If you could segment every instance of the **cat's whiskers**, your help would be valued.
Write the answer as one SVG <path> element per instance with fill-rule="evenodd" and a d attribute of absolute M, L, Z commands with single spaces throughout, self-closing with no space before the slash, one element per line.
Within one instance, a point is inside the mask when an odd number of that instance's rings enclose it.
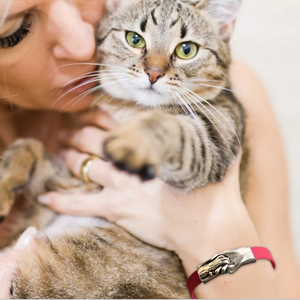
<path fill-rule="evenodd" d="M 237 133 L 233 126 L 230 122 L 224 115 L 222 112 L 221 112 L 214 106 L 206 100 L 194 92 L 184 87 L 183 88 L 186 93 L 192 93 L 194 96 L 199 98 L 199 100 L 197 100 L 197 102 L 202 104 L 203 105 L 201 102 L 203 101 L 204 102 L 217 112 L 222 118 L 226 121 L 233 131 L 236 137 L 240 147 L 241 149 L 241 142 Z M 209 111 L 207 108 L 206 109 Z"/>
<path fill-rule="evenodd" d="M 114 86 L 110 89 L 109 89 L 99 97 L 92 103 L 90 107 L 91 107 L 97 103 L 102 97 L 108 93 L 113 89 L 117 87 L 122 86 L 123 82 L 120 81 L 123 80 L 127 81 L 129 79 L 123 78 L 121 79 L 120 79 L 107 83 L 107 85 L 109 84 L 120 83 L 119 85 L 115 86 Z"/>
<path fill-rule="evenodd" d="M 226 144 L 228 148 L 234 157 L 234 153 L 233 153 L 229 144 L 225 137 L 222 133 L 220 129 L 218 127 L 212 120 L 198 104 L 199 104 L 204 108 L 206 108 L 209 113 L 213 116 L 215 115 L 207 109 L 201 102 L 194 101 L 193 98 L 195 99 L 195 98 L 187 93 L 184 93 L 185 96 L 192 101 L 195 106 L 199 109 L 200 109 L 203 114 L 207 117 L 210 122 L 216 129 L 219 133 L 222 138 Z"/>
<path fill-rule="evenodd" d="M 90 72 L 77 77 L 71 80 L 62 86 L 56 89 L 52 94 L 53 96 L 56 93 L 58 96 L 62 90 L 66 88 L 66 86 L 67 86 L 73 83 L 74 82 L 82 80 L 86 78 L 95 78 L 98 73 L 98 71 L 93 71 L 95 72 Z"/>
<path fill-rule="evenodd" d="M 217 9 L 210 9 L 206 11 L 201 13 L 201 15 L 203 18 L 207 16 L 212 19 L 215 18 L 215 12 L 218 12 Z"/>
<path fill-rule="evenodd" d="M 98 77 L 93 76 L 93 79 L 85 82 L 71 89 L 66 92 L 55 101 L 51 107 L 51 110 L 55 104 L 65 96 L 78 88 L 91 83 L 98 82 L 99 82 L 101 78 L 102 80 L 109 79 L 115 79 L 115 76 L 99 77 L 101 75 L 96 76 Z M 114 73 L 121 76 L 125 75 L 122 73 Z"/>
<path fill-rule="evenodd" d="M 199 84 L 199 85 L 207 87 L 210 87 L 223 90 L 226 91 L 233 92 L 232 89 L 225 88 L 218 86 L 211 85 L 200 83 Z"/>
<path fill-rule="evenodd" d="M 204 17 L 205 15 L 206 14 L 202 14 L 198 17 L 188 26 L 187 31 L 190 30 L 199 19 Z"/>
<path fill-rule="evenodd" d="M 83 95 L 81 93 L 80 95 L 74 98 L 70 101 L 64 106 L 63 107 L 60 111 L 60 113 L 69 105 L 75 101 L 80 97 Z M 114 83 L 112 82 L 111 82 L 97 86 L 93 88 L 91 88 L 96 90 L 94 91 L 101 89 L 103 86 Z M 89 90 L 89 91 L 83 93 L 86 93 L 90 91 L 91 89 Z"/>
<path fill-rule="evenodd" d="M 222 82 L 223 80 L 205 79 L 195 79 L 197 78 L 194 79 L 182 80 L 182 82 L 192 83 L 195 82 Z"/>
<path fill-rule="evenodd" d="M 78 88 L 91 83 L 95 82 L 99 82 L 99 80 L 98 79 L 95 79 L 88 81 L 73 88 L 66 92 L 61 96 L 57 99 L 56 99 L 51 107 L 51 109 L 64 97 L 68 94 L 77 89 Z"/>
<path fill-rule="evenodd" d="M 201 14 L 198 18 L 197 17 L 191 25 L 188 25 L 190 26 L 186 29 L 188 30 L 192 28 L 192 25 L 193 27 L 195 23 L 201 18 L 203 18 L 207 16 L 208 14 L 209 18 L 213 18 L 215 17 L 214 12 L 217 12 L 217 9 L 211 9 L 203 13 L 201 13 Z"/>
<path fill-rule="evenodd" d="M 27 196 L 26 192 L 21 192 L 21 195 L 25 197 L 27 201 L 28 201 L 36 207 L 39 207 L 39 205 L 34 202 L 36 201 L 34 201 L 28 196 Z"/>
<path fill-rule="evenodd" d="M 99 86 L 95 86 L 97 87 L 92 88 L 89 90 L 83 93 L 79 96 L 75 98 L 74 100 L 76 100 L 75 102 L 75 103 L 72 104 L 72 108 L 73 107 L 80 101 L 86 97 L 90 94 L 91 94 L 101 89 L 101 87 Z M 76 99 L 77 98 L 78 98 L 77 101 Z"/>
<path fill-rule="evenodd" d="M 105 77 L 105 79 L 110 79 L 108 80 L 115 79 L 115 81 L 111 81 L 100 84 L 93 88 L 92 88 L 89 90 L 85 92 L 73 99 L 74 100 L 75 100 L 82 96 L 83 94 L 85 97 L 87 92 L 88 94 L 91 90 L 95 90 L 96 91 L 107 85 L 112 82 L 114 82 L 118 80 L 119 79 L 115 78 L 115 76 L 110 76 L 112 77 Z M 100 81 L 98 77 L 96 81 L 99 82 L 100 82 Z"/>
<path fill-rule="evenodd" d="M 188 27 L 188 23 L 191 19 L 191 18 L 195 11 L 197 7 L 196 8 L 196 4 L 195 6 L 189 17 L 185 23 L 184 26 L 185 27 L 187 28 Z"/>
<path fill-rule="evenodd" d="M 125 84 L 121 84 L 121 85 L 117 87 L 121 87 L 121 91 L 125 91 L 127 90 L 125 89 L 131 85 L 131 83 L 128 79 L 127 81 L 127 84 L 123 85 Z M 112 100 L 118 96 L 119 95 L 115 95 L 111 97 L 107 104 L 109 104 Z M 117 93 L 120 92 L 120 91 L 117 91 Z"/>
<path fill-rule="evenodd" d="M 186 109 L 182 104 L 180 100 L 177 96 L 174 91 L 171 91 L 173 95 L 174 98 L 181 108 L 185 113 L 188 117 L 189 114 L 187 110 L 186 112 Z"/>
<path fill-rule="evenodd" d="M 89 72 L 82 74 L 79 76 L 75 78 L 74 78 L 62 86 L 58 88 L 51 94 L 52 96 L 56 93 L 58 96 L 61 91 L 62 90 L 67 86 L 72 83 L 83 79 L 86 78 L 93 77 L 97 77 L 95 76 L 101 73 L 105 73 L 103 72 L 107 70 L 100 71 L 102 70 L 97 70 L 95 71 Z"/>
<path fill-rule="evenodd" d="M 89 90 L 81 94 L 75 98 L 74 98 L 71 100 L 65 105 L 63 107 L 59 112 L 59 114 L 69 105 L 75 101 L 76 101 L 75 104 L 79 103 L 77 102 L 79 101 L 85 97 L 89 94 L 90 94 L 97 91 L 97 90 L 102 89 L 98 86 L 97 86 L 93 88 L 92 88 Z M 74 104 L 71 106 L 74 107 Z"/>
<path fill-rule="evenodd" d="M 226 78 L 230 81 L 231 81 L 230 77 L 225 73 L 219 70 L 220 73 Z"/>
<path fill-rule="evenodd" d="M 112 68 L 123 69 L 127 70 L 127 68 L 125 67 L 118 66 L 114 65 L 99 63 L 74 63 L 70 64 L 66 64 L 58 67 L 56 68 L 58 69 L 62 67 L 70 66 L 81 65 L 86 65 L 99 66 L 99 67 L 103 66 Z"/>
<path fill-rule="evenodd" d="M 194 108 L 188 105 L 188 101 L 187 103 L 185 100 L 179 92 L 175 92 L 175 93 L 180 101 L 188 110 L 190 114 L 196 122 L 196 123 L 200 124 L 200 122 L 196 112 L 195 112 Z"/>

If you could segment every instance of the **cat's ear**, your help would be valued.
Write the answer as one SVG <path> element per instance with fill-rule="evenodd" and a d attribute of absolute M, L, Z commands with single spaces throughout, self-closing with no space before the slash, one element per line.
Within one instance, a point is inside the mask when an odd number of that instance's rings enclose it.
<path fill-rule="evenodd" d="M 206 9 L 210 15 L 215 19 L 219 27 L 220 33 L 222 37 L 224 40 L 229 39 L 232 33 L 237 15 L 238 12 L 240 8 L 242 1 L 243 0 L 207 0 L 205 6 L 205 11 Z"/>
<path fill-rule="evenodd" d="M 109 12 L 115 12 L 118 8 L 120 4 L 120 0 L 107 0 L 106 3 L 107 1 L 106 5 L 108 13 Z"/>

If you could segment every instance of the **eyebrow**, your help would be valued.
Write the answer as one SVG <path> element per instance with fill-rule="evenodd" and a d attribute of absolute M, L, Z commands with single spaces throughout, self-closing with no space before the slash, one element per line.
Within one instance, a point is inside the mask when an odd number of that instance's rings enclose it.
<path fill-rule="evenodd" d="M 23 16 L 35 10 L 36 10 L 36 6 L 35 6 L 33 7 L 32 7 L 28 9 L 22 11 L 15 14 L 8 15 L 5 19 L 4 23 L 10 22 L 10 21 L 18 19 Z"/>

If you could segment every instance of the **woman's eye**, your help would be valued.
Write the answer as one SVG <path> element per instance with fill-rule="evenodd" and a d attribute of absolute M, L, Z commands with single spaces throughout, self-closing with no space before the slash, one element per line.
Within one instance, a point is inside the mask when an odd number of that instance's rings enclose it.
<path fill-rule="evenodd" d="M 138 34 L 134 32 L 127 32 L 126 35 L 126 39 L 129 45 L 135 48 L 144 48 L 146 44 L 146 43 L 143 37 L 142 37 Z"/>
<path fill-rule="evenodd" d="M 0 38 L 0 49 L 3 49 L 12 48 L 19 44 L 30 32 L 31 23 L 30 20 L 30 16 L 26 16 L 21 23 L 21 24 L 15 32 L 4 37 Z"/>
<path fill-rule="evenodd" d="M 198 51 L 198 47 L 195 43 L 189 42 L 184 42 L 186 43 L 182 43 L 177 46 L 175 51 L 177 56 L 181 59 L 188 60 L 193 58 L 197 55 Z"/>

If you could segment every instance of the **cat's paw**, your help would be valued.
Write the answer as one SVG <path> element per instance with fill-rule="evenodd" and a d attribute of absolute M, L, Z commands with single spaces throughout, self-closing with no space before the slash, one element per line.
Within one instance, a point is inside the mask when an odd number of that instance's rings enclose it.
<path fill-rule="evenodd" d="M 160 160 L 159 150 L 155 146 L 147 134 L 143 129 L 130 128 L 128 125 L 111 132 L 105 141 L 103 148 L 106 159 L 114 164 L 119 170 L 128 172 L 128 173 L 139 176 L 142 181 L 145 181 L 153 179 L 157 176 Z"/>

